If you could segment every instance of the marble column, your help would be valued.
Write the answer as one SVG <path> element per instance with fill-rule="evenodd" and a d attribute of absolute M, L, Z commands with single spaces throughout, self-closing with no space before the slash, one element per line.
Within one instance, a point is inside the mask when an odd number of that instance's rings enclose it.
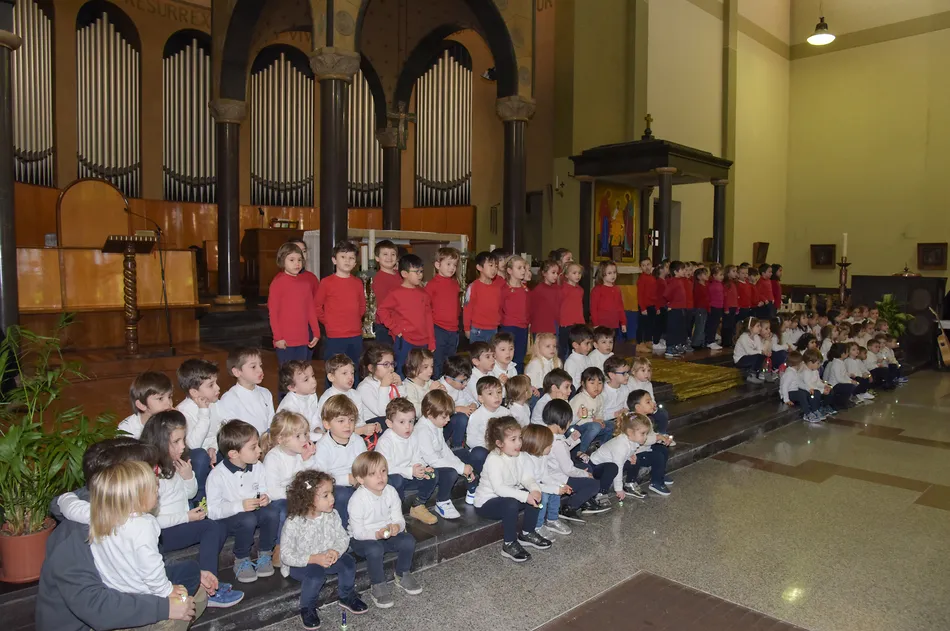
<path fill-rule="evenodd" d="M 536 107 L 534 100 L 517 95 L 497 99 L 496 104 L 496 112 L 504 123 L 504 169 L 503 202 L 504 214 L 502 236 L 504 250 L 517 254 L 523 250 L 526 201 L 526 162 L 525 139 L 527 123 L 533 115 Z"/>
<path fill-rule="evenodd" d="M 659 182 L 659 200 L 654 215 L 654 229 L 659 231 L 659 245 L 654 247 L 654 264 L 670 257 L 672 239 L 671 226 L 672 178 L 677 171 L 676 167 L 662 167 L 656 169 Z"/>
<path fill-rule="evenodd" d="M 383 150 L 383 191 L 382 212 L 383 230 L 401 230 L 401 168 L 402 152 L 399 146 L 399 133 L 396 127 L 387 127 L 376 132 L 377 139 Z"/>
<path fill-rule="evenodd" d="M 312 52 L 310 56 L 311 67 L 320 85 L 321 118 L 320 129 L 320 276 L 333 274 L 332 251 L 335 244 L 348 238 L 347 169 L 347 134 L 345 117 L 349 85 L 360 66 L 360 55 L 354 52 L 330 47 L 323 47 Z"/>
<path fill-rule="evenodd" d="M 11 54 L 21 45 L 21 38 L 13 33 L 13 2 L 0 2 L 0 338 L 8 327 L 19 323 L 17 262 L 14 205 L 14 162 L 12 93 L 11 80 Z"/>
<path fill-rule="evenodd" d="M 726 196 L 728 181 L 727 179 L 714 179 L 712 182 L 714 189 L 713 224 L 712 239 L 712 257 L 714 261 L 720 264 L 724 264 L 725 240 Z"/>
<path fill-rule="evenodd" d="M 215 303 L 223 305 L 236 305 L 244 303 L 241 287 L 240 248 L 240 228 L 239 224 L 240 210 L 240 129 L 242 121 L 246 118 L 246 104 L 242 101 L 220 98 L 211 102 L 210 109 L 216 124 L 216 164 L 218 223 L 218 294 L 215 298 Z"/>
<path fill-rule="evenodd" d="M 639 188 L 639 207 L 640 211 L 639 220 L 639 248 L 637 249 L 638 263 L 645 258 L 649 258 L 652 242 L 652 237 L 650 225 L 650 211 L 651 199 L 653 187 Z"/>

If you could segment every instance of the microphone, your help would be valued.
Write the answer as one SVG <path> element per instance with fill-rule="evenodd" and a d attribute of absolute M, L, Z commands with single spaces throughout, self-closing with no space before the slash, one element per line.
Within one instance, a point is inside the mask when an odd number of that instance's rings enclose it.
<path fill-rule="evenodd" d="M 145 215 L 131 211 L 131 209 L 127 206 L 123 208 L 124 212 L 133 216 L 141 218 L 151 223 L 155 227 L 157 235 L 161 237 L 165 234 L 161 227 L 156 221 Z"/>

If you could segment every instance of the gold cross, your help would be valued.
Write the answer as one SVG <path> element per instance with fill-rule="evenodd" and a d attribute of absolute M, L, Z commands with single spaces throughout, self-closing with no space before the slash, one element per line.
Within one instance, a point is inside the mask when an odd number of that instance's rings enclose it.
<path fill-rule="evenodd" d="M 649 129 L 651 125 L 654 119 L 653 119 L 652 115 L 648 113 L 645 117 L 644 120 L 646 121 L 647 127 Z"/>

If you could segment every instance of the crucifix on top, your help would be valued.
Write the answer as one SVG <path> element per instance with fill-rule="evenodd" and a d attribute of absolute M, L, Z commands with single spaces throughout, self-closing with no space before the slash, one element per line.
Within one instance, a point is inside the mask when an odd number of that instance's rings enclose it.
<path fill-rule="evenodd" d="M 408 122 L 416 122 L 416 116 L 406 111 L 407 107 L 404 102 L 399 102 L 397 106 L 397 112 L 389 112 L 388 116 L 391 126 L 394 122 L 397 132 L 397 145 L 400 150 L 404 150 L 407 148 L 408 132 Z"/>

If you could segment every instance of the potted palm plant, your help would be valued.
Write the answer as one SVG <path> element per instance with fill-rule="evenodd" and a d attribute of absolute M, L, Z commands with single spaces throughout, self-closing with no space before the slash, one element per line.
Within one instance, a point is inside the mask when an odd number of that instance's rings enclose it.
<path fill-rule="evenodd" d="M 66 409 L 59 403 L 64 387 L 74 380 L 83 378 L 75 364 L 65 361 L 61 353 L 60 336 L 71 321 L 70 315 L 63 315 L 50 336 L 43 336 L 16 326 L 8 328 L 0 346 L 0 374 L 9 385 L 0 395 L 0 508 L 3 514 L 0 529 L 0 580 L 7 582 L 26 582 L 38 579 L 45 554 L 45 543 L 55 524 L 49 514 L 49 505 L 55 496 L 83 485 L 82 457 L 89 445 L 114 436 L 116 432 L 115 420 L 106 414 L 90 421 L 78 406 Z"/>
<path fill-rule="evenodd" d="M 906 329 L 907 323 L 915 317 L 905 312 L 902 305 L 898 302 L 892 294 L 885 294 L 880 301 L 877 301 L 875 305 L 879 312 L 879 317 L 885 320 L 888 324 L 888 329 L 891 334 L 898 338 L 902 337 Z"/>

